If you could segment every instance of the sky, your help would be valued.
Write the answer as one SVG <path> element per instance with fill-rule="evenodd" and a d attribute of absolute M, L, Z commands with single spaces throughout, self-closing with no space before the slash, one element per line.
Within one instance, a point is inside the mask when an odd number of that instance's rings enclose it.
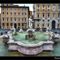
<path fill-rule="evenodd" d="M 29 6 L 30 10 L 33 11 L 33 4 L 16 4 L 14 5 L 25 6 L 23 5 L 28 6 Z"/>
<path fill-rule="evenodd" d="M 33 4 L 14 4 L 14 5 L 25 6 L 23 5 L 28 6 L 29 6 L 29 8 L 32 12 L 33 10 Z M 0 9 L 0 14 L 1 12 L 1 7 Z M 1 5 L 1 4 L 0 3 L 0 5 Z"/>

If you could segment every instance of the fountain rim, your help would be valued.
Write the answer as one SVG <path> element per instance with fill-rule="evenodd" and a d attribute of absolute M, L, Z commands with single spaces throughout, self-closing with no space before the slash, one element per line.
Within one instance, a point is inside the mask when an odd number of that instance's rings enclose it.
<path fill-rule="evenodd" d="M 25 44 L 19 41 L 11 41 L 13 42 L 8 42 L 8 44 L 15 44 L 26 47 L 35 47 L 40 46 L 44 44 L 51 43 L 49 44 L 54 44 L 54 42 L 50 41 L 40 41 L 39 43 L 35 44 Z"/>

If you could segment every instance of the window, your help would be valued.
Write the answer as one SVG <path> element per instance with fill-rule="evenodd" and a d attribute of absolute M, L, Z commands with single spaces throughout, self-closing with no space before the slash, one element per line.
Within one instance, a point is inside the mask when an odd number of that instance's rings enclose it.
<path fill-rule="evenodd" d="M 39 7 L 39 4 L 37 4 L 37 7 Z"/>
<path fill-rule="evenodd" d="M 50 6 L 49 3 L 47 9 L 48 7 L 48 12 L 50 10 Z"/>
<path fill-rule="evenodd" d="M 9 25 L 7 22 L 7 27 Z"/>
<path fill-rule="evenodd" d="M 25 20 L 26 22 L 26 17 Z"/>
<path fill-rule="evenodd" d="M 44 14 L 43 12 L 43 16 L 44 18 Z"/>
<path fill-rule="evenodd" d="M 39 26 L 39 24 L 36 25 Z"/>
<path fill-rule="evenodd" d="M 50 10 L 49 8 L 48 11 Z"/>
<path fill-rule="evenodd" d="M 50 5 L 48 3 L 48 9 Z"/>
<path fill-rule="evenodd" d="M 1 13 L 4 14 L 4 12 Z"/>
<path fill-rule="evenodd" d="M 23 16 L 23 13 L 22 14 Z"/>
<path fill-rule="evenodd" d="M 50 16 L 49 12 L 48 14 L 48 18 Z"/>
<path fill-rule="evenodd" d="M 16 18 L 13 19 L 16 21 Z"/>
<path fill-rule="evenodd" d="M 3 20 L 4 22 L 4 17 Z"/>
<path fill-rule="evenodd" d="M 49 27 L 49 24 L 48 25 Z"/>
<path fill-rule="evenodd" d="M 1 24 L 4 26 L 4 23 Z"/>
<path fill-rule="evenodd" d="M 9 24 L 12 26 L 13 24 L 14 23 Z"/>
<path fill-rule="evenodd" d="M 39 14 L 37 16 L 39 19 Z"/>
<path fill-rule="evenodd" d="M 22 26 L 24 26 L 24 23 L 22 23 Z"/>
<path fill-rule="evenodd" d="M 20 12 L 17 14 L 20 15 Z"/>
<path fill-rule="evenodd" d="M 18 26 L 20 26 L 20 23 L 18 23 Z"/>
<path fill-rule="evenodd" d="M 36 10 L 39 12 L 39 9 Z"/>
<path fill-rule="evenodd" d="M 7 20 L 8 22 L 8 18 L 7 16 Z"/>
<path fill-rule="evenodd" d="M 8 12 L 7 13 L 8 15 Z"/>
<path fill-rule="evenodd" d="M 49 9 L 50 5 L 51 4 L 47 4 L 47 8 Z"/>
<path fill-rule="evenodd" d="M 26 13 L 25 14 L 26 16 Z"/>
<path fill-rule="evenodd" d="M 41 25 L 44 26 L 44 24 Z"/>
<path fill-rule="evenodd" d="M 44 4 L 43 7 L 44 9 Z"/>

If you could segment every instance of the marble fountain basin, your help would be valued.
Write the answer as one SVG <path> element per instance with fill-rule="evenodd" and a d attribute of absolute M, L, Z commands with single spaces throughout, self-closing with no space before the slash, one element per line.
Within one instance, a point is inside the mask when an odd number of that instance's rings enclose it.
<path fill-rule="evenodd" d="M 42 32 L 34 32 L 33 34 L 35 35 L 36 39 L 37 40 L 26 40 L 25 38 L 25 34 L 26 36 L 27 32 L 22 32 L 24 33 L 17 33 L 17 35 L 15 36 L 13 36 L 13 40 L 9 40 L 8 45 L 9 45 L 8 50 L 16 50 L 23 54 L 28 55 L 34 55 L 38 54 L 43 51 L 46 50 L 47 51 L 48 50 L 52 51 L 53 49 L 53 42 L 49 40 L 49 36 L 46 34 Z"/>

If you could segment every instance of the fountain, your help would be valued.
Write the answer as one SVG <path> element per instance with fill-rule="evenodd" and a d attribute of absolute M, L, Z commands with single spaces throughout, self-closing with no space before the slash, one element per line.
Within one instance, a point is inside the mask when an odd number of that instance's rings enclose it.
<path fill-rule="evenodd" d="M 15 51 L 16 50 L 24 54 L 29 55 L 34 55 L 38 54 L 43 51 L 46 50 L 47 51 L 48 50 L 52 51 L 53 50 L 53 46 L 54 42 L 50 40 L 49 39 L 49 35 L 44 33 L 45 32 L 34 32 L 32 28 L 32 24 L 31 21 L 33 20 L 29 19 L 29 30 L 28 28 L 27 32 L 22 31 L 24 32 L 22 34 L 20 30 L 20 32 L 17 32 L 17 35 L 13 34 L 13 36 L 11 32 L 9 34 L 9 38 L 10 36 L 8 43 L 8 50 L 12 50 Z M 13 32 L 15 33 L 16 32 L 14 28 Z"/>
<path fill-rule="evenodd" d="M 27 33 L 28 31 L 32 31 L 35 32 L 35 29 L 32 28 L 33 24 L 32 26 L 32 22 L 33 22 L 31 18 L 29 18 L 29 30 L 28 28 Z"/>
<path fill-rule="evenodd" d="M 27 37 L 25 38 L 31 40 L 35 40 L 35 34 L 34 36 L 32 31 L 28 31 L 28 35 L 24 36 Z"/>

